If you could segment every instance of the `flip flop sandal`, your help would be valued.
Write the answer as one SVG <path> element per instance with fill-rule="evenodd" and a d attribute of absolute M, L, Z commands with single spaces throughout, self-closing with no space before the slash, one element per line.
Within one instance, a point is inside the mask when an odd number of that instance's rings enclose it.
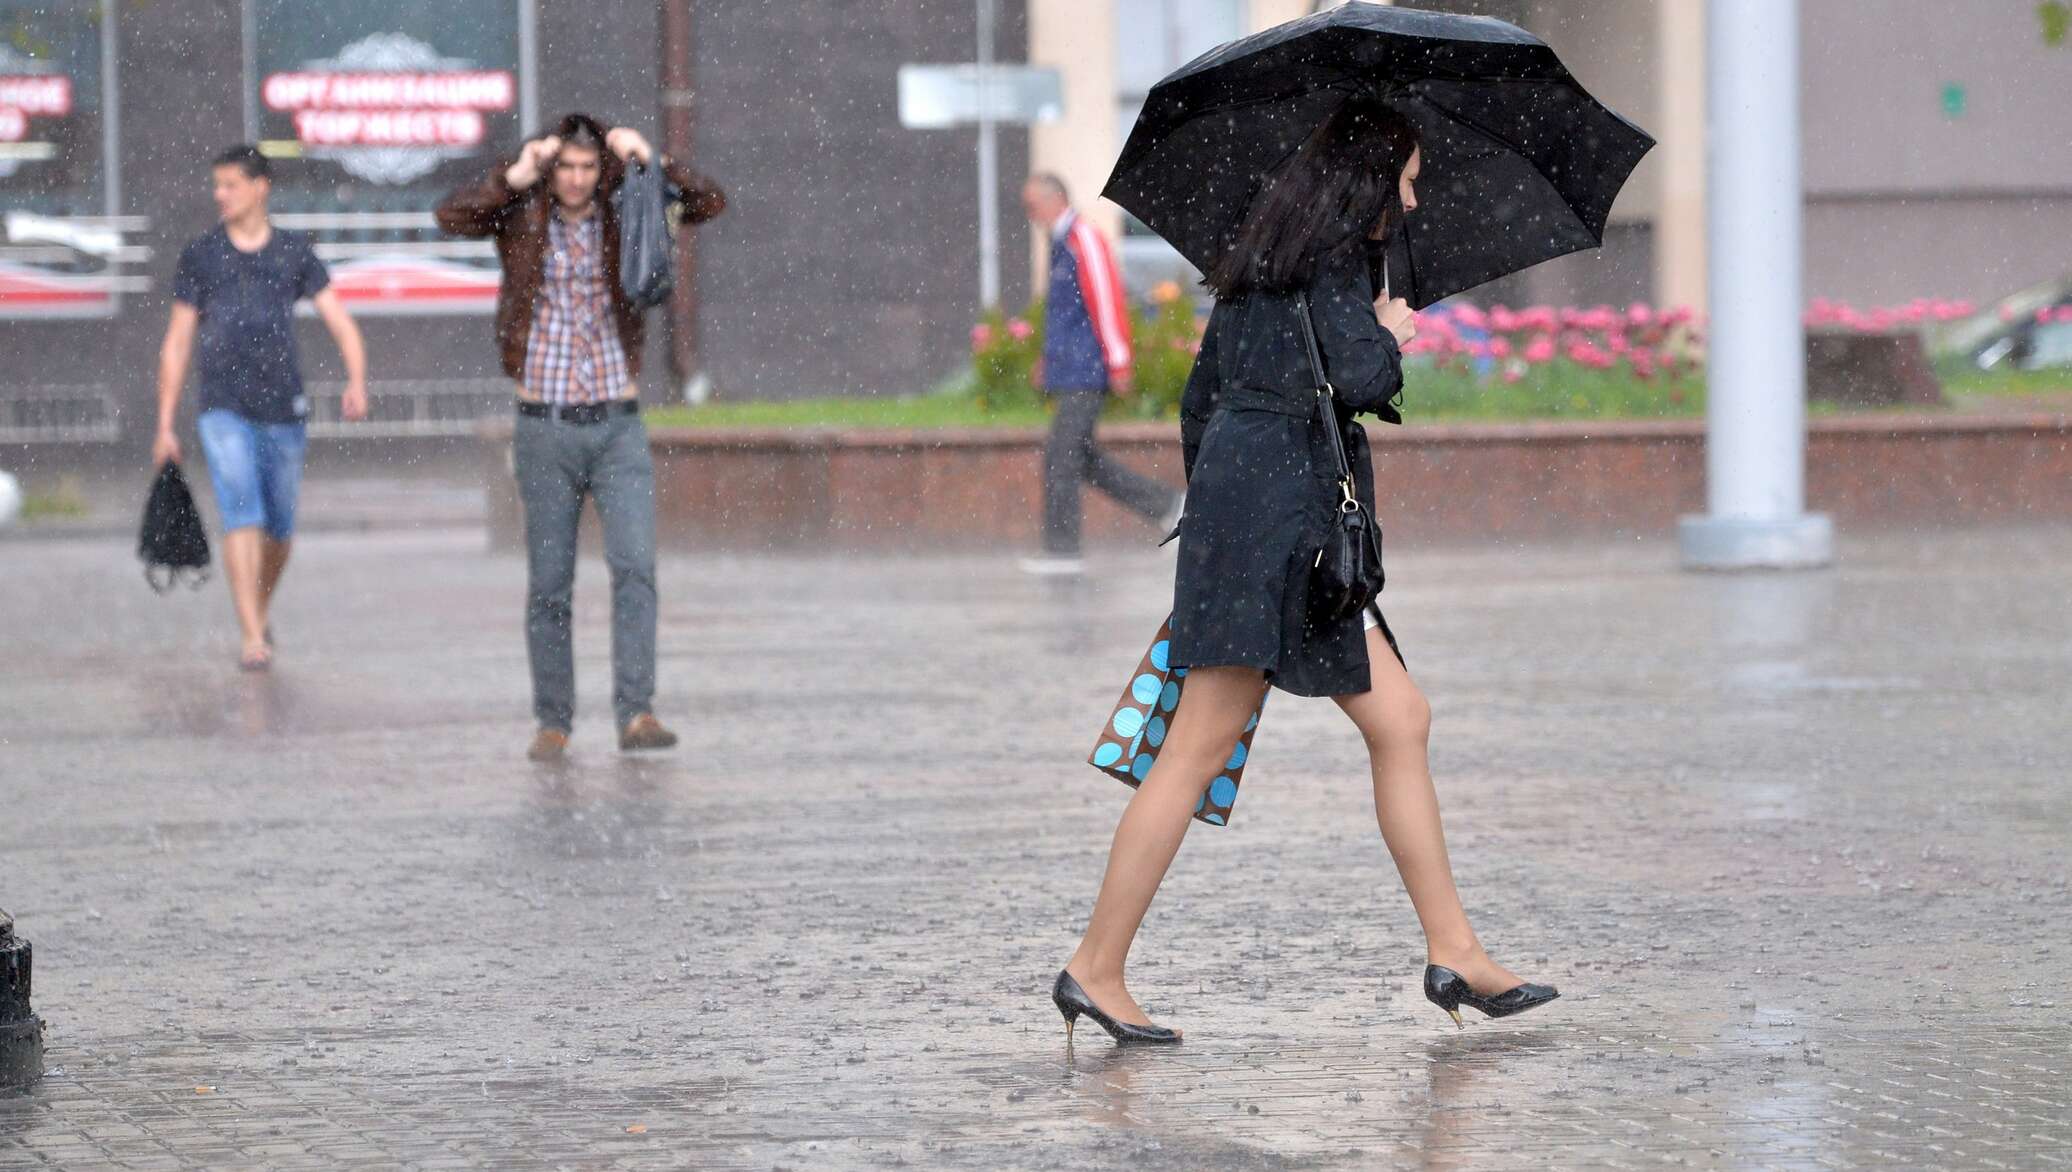
<path fill-rule="evenodd" d="M 272 664 L 270 651 L 255 655 L 241 654 L 238 664 L 240 670 L 246 672 L 263 672 L 270 671 Z"/>

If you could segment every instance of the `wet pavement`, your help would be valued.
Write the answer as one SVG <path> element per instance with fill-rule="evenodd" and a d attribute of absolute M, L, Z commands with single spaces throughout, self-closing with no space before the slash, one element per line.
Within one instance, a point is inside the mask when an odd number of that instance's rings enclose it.
<path fill-rule="evenodd" d="M 1668 541 L 1391 550 L 1387 612 L 1436 711 L 1433 755 L 1459 878 L 1473 917 L 1498 958 L 1565 991 L 1547 1010 L 1459 1030 L 1417 994 L 1421 940 L 1374 826 L 1360 743 L 1330 704 L 1279 697 L 1269 709 L 1230 829 L 1196 826 L 1141 940 L 1133 983 L 1154 1014 L 1188 1030 L 1178 1050 L 1122 1052 L 1088 1029 L 1072 1051 L 1045 994 L 1088 908 L 1124 789 L 1081 761 L 1158 618 L 1170 563 L 1152 553 L 1108 552 L 1086 584 L 1025 580 L 1005 558 L 672 558 L 663 563 L 662 715 L 687 735 L 676 754 L 629 760 L 610 745 L 603 566 L 586 561 L 577 587 L 583 708 L 568 765 L 529 766 L 519 560 L 482 553 L 479 531 L 310 535 L 279 605 L 280 668 L 270 676 L 238 675 L 225 592 L 152 597 L 122 540 L 12 540 L 0 552 L 0 897 L 34 945 L 51 1072 L 37 1090 L 0 1101 L 0 1167 L 975 1168 L 2072 1167 L 2072 720 L 2071 532 L 2061 528 L 1842 538 L 1839 569 L 1791 576 L 1685 576 Z"/>

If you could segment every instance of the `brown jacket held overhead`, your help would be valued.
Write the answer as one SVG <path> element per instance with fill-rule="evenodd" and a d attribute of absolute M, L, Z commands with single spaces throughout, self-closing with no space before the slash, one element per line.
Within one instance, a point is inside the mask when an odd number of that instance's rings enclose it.
<path fill-rule="evenodd" d="M 485 180 L 453 192 L 435 210 L 436 221 L 445 232 L 465 237 L 494 237 L 504 274 L 496 311 L 496 331 L 504 373 L 516 381 L 521 378 L 538 295 L 544 278 L 549 221 L 554 201 L 545 177 L 524 191 L 513 191 L 504 175 L 516 156 L 500 160 Z M 604 253 L 605 275 L 630 375 L 639 376 L 644 330 L 641 312 L 630 304 L 621 287 L 618 222 L 610 196 L 624 179 L 624 163 L 609 150 L 601 151 L 600 178 L 596 196 Z M 683 192 L 681 206 L 685 222 L 701 223 L 718 216 L 727 204 L 718 185 L 665 156 L 661 161 L 666 179 Z M 570 116 L 561 132 L 565 138 L 568 126 L 581 116 Z"/>

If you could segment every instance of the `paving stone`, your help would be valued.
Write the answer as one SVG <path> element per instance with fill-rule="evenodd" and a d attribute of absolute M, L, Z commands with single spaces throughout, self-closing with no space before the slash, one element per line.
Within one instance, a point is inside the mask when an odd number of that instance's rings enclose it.
<path fill-rule="evenodd" d="M 1095 728 L 1162 613 L 1170 555 L 1110 551 L 1084 583 L 1029 580 L 994 558 L 667 557 L 662 564 L 661 715 L 686 735 L 677 753 L 627 758 L 611 747 L 604 567 L 583 563 L 577 607 L 582 712 L 566 766 L 528 765 L 521 564 L 462 532 L 315 534 L 300 542 L 277 615 L 281 663 L 269 676 L 237 674 L 224 591 L 151 596 L 121 542 L 19 539 L 0 558 L 0 896 L 34 944 L 50 1074 L 33 1092 L 0 1100 L 0 1167 L 1279 1169 L 1327 1167 L 2071 1167 L 2072 724 L 2063 717 L 2072 675 L 2072 532 L 2021 529 L 1845 535 L 1835 570 L 1786 576 L 1681 574 L 1663 541 L 1391 550 L 1387 612 L 1435 709 L 1434 758 L 1458 878 L 1480 933 L 1502 960 L 1565 991 L 1543 1012 L 1457 1030 L 1417 992 L 1422 940 L 1375 829 L 1361 744 L 1329 703 L 1274 700 L 1229 829 L 1196 827 L 1147 923 L 1131 979 L 1155 1012 L 1189 1031 L 1177 1050 L 1123 1052 L 1089 1029 L 1071 1050 L 1045 994 L 1088 909 L 1125 789 L 1082 764 Z"/>

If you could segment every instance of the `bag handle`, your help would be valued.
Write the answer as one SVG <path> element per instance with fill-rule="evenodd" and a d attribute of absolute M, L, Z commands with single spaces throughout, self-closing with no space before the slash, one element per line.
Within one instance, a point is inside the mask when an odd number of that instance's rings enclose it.
<path fill-rule="evenodd" d="M 1330 410 L 1320 410 L 1339 475 L 1338 483 L 1342 494 L 1341 511 L 1347 513 L 1356 512 L 1361 508 L 1354 490 L 1355 482 L 1338 424 L 1335 408 L 1335 389 L 1326 377 L 1316 336 L 1307 291 L 1297 293 L 1297 300 L 1308 358 L 1316 385 L 1317 402 L 1320 408 L 1330 407 Z"/>

